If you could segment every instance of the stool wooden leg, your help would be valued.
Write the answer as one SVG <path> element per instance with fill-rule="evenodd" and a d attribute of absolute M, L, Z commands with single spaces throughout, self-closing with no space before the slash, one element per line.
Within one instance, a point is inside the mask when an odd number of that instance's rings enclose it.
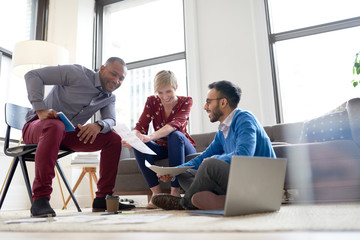
<path fill-rule="evenodd" d="M 99 183 L 98 182 L 97 176 L 96 173 L 96 169 L 93 173 L 92 171 L 92 174 L 95 184 Z"/>
<path fill-rule="evenodd" d="M 63 204 L 63 209 L 66 209 L 66 205 L 68 204 L 65 204 L 65 200 L 62 188 L 60 181 L 59 175 L 57 170 L 55 166 L 55 171 L 59 186 L 61 194 L 61 195 L 63 202 L 64 206 Z"/>
<path fill-rule="evenodd" d="M 92 177 L 92 173 L 90 172 L 88 172 L 89 176 L 90 190 L 92 202 L 94 201 L 94 194 L 93 190 Z"/>
<path fill-rule="evenodd" d="M 73 189 L 73 193 L 75 193 L 76 190 L 81 181 L 85 175 L 86 173 L 85 168 L 83 168 L 83 170 L 76 183 Z M 70 200 L 71 196 L 69 196 L 66 201 L 62 209 L 65 210 L 68 203 Z"/>
<path fill-rule="evenodd" d="M 88 173 L 89 173 L 90 189 L 90 190 L 92 201 L 94 201 L 94 193 L 92 181 L 93 179 L 96 185 L 98 181 L 97 179 L 96 172 L 96 168 L 94 167 L 90 167 L 92 168 L 87 168 Z"/>

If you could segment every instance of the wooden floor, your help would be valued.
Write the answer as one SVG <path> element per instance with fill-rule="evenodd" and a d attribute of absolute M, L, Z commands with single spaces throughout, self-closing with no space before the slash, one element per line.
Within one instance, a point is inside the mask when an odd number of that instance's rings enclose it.
<path fill-rule="evenodd" d="M 131 239 L 132 240 L 178 240 L 190 239 L 203 240 L 245 240 L 336 240 L 360 240 L 360 232 L 274 232 L 252 233 L 169 233 L 161 232 L 157 233 L 137 232 L 107 233 L 73 233 L 69 232 L 63 233 L 31 233 L 9 232 L 0 232 L 0 239 L 7 239 L 12 240 L 16 239 L 37 240 L 65 240 L 75 239 L 77 240 L 81 239 L 94 240 L 102 239 L 121 240 Z"/>

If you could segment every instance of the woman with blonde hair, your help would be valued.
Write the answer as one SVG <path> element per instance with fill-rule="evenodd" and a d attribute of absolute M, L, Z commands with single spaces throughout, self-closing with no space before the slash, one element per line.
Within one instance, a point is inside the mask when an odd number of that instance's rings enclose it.
<path fill-rule="evenodd" d="M 173 72 L 164 70 L 157 73 L 154 80 L 154 90 L 156 94 L 148 97 L 142 114 L 133 130 L 138 137 L 150 148 L 158 155 L 151 155 L 145 154 L 134 149 L 135 156 L 141 171 L 148 185 L 152 192 L 152 196 L 161 193 L 161 189 L 158 178 L 154 172 L 145 166 L 145 159 L 152 165 L 157 160 L 168 158 L 169 162 L 169 166 L 177 166 L 184 163 L 186 155 L 191 154 L 196 152 L 195 147 L 195 143 L 187 132 L 187 126 L 190 110 L 193 102 L 191 97 L 177 96 L 176 91 L 178 87 L 177 80 Z M 176 178 L 171 183 L 171 195 L 176 196 L 180 196 L 180 187 Z M 153 124 L 154 132 L 150 134 L 148 132 L 151 121 Z M 157 208 L 150 200 L 146 208 Z M 124 145 L 130 148 L 130 145 L 123 141 Z"/>

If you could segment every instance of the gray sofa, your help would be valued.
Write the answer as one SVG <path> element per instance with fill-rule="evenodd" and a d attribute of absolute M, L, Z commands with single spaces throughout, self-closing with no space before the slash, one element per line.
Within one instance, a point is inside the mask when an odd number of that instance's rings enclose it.
<path fill-rule="evenodd" d="M 356 201 L 360 200 L 360 98 L 355 98 L 348 101 L 340 107 L 329 113 L 318 118 L 303 122 L 265 126 L 265 129 L 273 145 L 277 157 L 284 157 L 288 159 L 287 171 L 284 188 L 285 190 L 296 189 L 299 201 L 316 201 L 320 202 L 333 201 Z M 304 137 L 307 133 L 314 136 L 318 133 L 322 134 L 323 129 L 327 129 L 333 132 L 337 129 L 342 129 L 342 135 L 337 134 L 333 139 L 324 139 L 310 136 Z M 343 117 L 337 118 L 332 115 L 343 114 Z M 326 122 L 332 122 L 332 123 L 326 126 Z M 325 122 L 325 127 L 321 124 Z"/>
<path fill-rule="evenodd" d="M 287 172 L 284 187 L 285 191 L 296 189 L 298 200 L 303 201 L 345 201 L 360 200 L 360 98 L 350 100 L 334 111 L 320 118 L 304 122 L 282 124 L 278 124 L 264 127 L 273 145 L 277 157 L 284 157 L 288 159 Z M 132 150 L 123 147 L 114 193 L 118 195 L 146 195 L 150 196 L 151 192 L 147 186 L 134 158 Z M 315 125 L 326 120 L 330 117 L 335 117 L 342 122 L 341 127 L 346 134 L 345 137 L 340 136 L 336 136 L 331 132 L 327 132 L 328 135 L 335 136 L 335 139 L 323 139 L 321 127 L 316 128 Z M 197 152 L 203 151 L 213 140 L 215 132 L 210 133 L 196 134 L 191 135 L 197 145 Z M 170 188 L 169 184 L 160 183 L 165 193 L 168 192 Z M 157 165 L 167 166 L 167 158 L 156 162 Z M 314 132 L 320 133 L 310 137 Z M 188 157 L 187 161 L 192 157 Z"/>

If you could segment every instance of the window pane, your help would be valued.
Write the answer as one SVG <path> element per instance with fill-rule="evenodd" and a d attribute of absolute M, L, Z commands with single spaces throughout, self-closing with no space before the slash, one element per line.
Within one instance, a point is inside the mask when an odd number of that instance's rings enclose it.
<path fill-rule="evenodd" d="M 0 137 L 5 137 L 6 126 L 3 123 L 5 122 L 4 109 L 5 102 L 9 102 L 24 106 L 30 106 L 27 96 L 26 85 L 24 80 L 17 77 L 11 73 L 11 59 L 2 55 L 1 61 L 0 88 L 0 120 L 1 124 L 0 131 Z M 18 139 L 22 136 L 20 131 L 16 132 L 15 130 L 12 134 L 12 138 L 16 138 Z"/>
<path fill-rule="evenodd" d="M 16 42 L 25 40 L 34 39 L 34 27 L 33 29 L 35 12 L 34 9 L 35 7 L 32 0 L 18 0 L 14 1 L 0 1 L 0 9 L 2 10 L 0 16 L 0 27 L 1 31 L 0 46 L 1 47 L 6 49 L 12 51 Z"/>
<path fill-rule="evenodd" d="M 160 70 L 171 70 L 177 77 L 179 87 L 176 93 L 180 96 L 186 96 L 186 73 L 185 60 L 180 60 L 167 63 L 136 69 L 128 71 L 128 75 L 119 89 L 114 92 L 117 98 L 116 109 L 117 116 L 116 117 L 118 122 L 126 124 L 131 130 L 134 127 L 143 111 L 147 97 L 154 94 L 154 77 Z"/>
<path fill-rule="evenodd" d="M 1 49 L 5 49 L 12 52 L 15 44 L 20 41 L 34 39 L 35 7 L 37 1 L 33 0 L 17 0 L 15 1 L 0 1 L 0 9 L 2 10 L 0 16 L 0 27 L 1 31 L 0 44 Z M 5 137 L 6 125 L 4 124 L 5 120 L 4 115 L 4 106 L 6 102 L 9 102 L 24 106 L 30 106 L 29 102 L 27 98 L 26 86 L 24 80 L 16 77 L 12 72 L 11 65 L 11 58 L 0 53 L 0 133 L 0 137 Z M 21 132 L 14 131 L 11 137 L 14 138 L 21 138 Z"/>
<path fill-rule="evenodd" d="M 354 77 L 352 74 L 352 68 L 356 53 L 360 50 L 359 42 L 360 36 L 360 27 L 354 28 L 301 38 L 278 42 L 275 44 L 276 50 L 278 73 L 283 111 L 284 122 L 291 122 L 300 121 L 316 117 L 325 113 L 335 108 L 351 98 L 360 96 L 360 87 L 354 88 L 351 82 Z"/>
<path fill-rule="evenodd" d="M 118 3 L 109 5 L 104 7 L 103 44 L 103 61 L 112 56 L 118 56 L 122 58 L 127 62 L 132 62 L 185 51 L 184 38 L 183 11 L 182 0 L 152 0 L 148 1 L 138 0 L 132 0 L 130 1 L 122 1 Z"/>
<path fill-rule="evenodd" d="M 301 0 L 297 1 L 291 0 L 268 0 L 270 9 L 270 15 L 273 34 L 294 29 L 307 27 L 311 26 L 355 17 L 359 17 L 360 1 L 358 0 Z"/>

